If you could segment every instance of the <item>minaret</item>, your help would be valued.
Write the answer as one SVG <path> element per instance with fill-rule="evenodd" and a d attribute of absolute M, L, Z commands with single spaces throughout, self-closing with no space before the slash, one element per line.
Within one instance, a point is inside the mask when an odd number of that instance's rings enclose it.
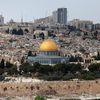
<path fill-rule="evenodd" d="M 23 15 L 21 19 L 21 24 L 23 24 Z"/>

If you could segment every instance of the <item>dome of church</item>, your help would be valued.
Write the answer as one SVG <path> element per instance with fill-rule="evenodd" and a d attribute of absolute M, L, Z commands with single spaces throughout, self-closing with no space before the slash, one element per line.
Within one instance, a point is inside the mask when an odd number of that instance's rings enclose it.
<path fill-rule="evenodd" d="M 40 46 L 40 51 L 58 51 L 58 48 L 55 42 L 51 39 L 48 39 L 44 41 L 43 42 Z"/>

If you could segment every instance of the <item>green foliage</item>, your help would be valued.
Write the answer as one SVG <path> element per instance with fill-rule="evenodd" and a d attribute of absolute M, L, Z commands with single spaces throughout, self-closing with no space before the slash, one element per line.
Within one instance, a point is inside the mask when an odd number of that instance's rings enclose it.
<path fill-rule="evenodd" d="M 62 63 L 58 63 L 60 64 L 56 64 L 53 69 L 55 73 L 56 72 L 60 72 L 65 73 L 67 71 L 66 66 L 66 64 Z"/>
<path fill-rule="evenodd" d="M 75 78 L 75 75 L 71 73 L 69 73 L 65 75 L 62 77 L 62 80 L 65 80 L 63 81 L 73 79 Z"/>
<path fill-rule="evenodd" d="M 1 76 L 4 72 L 4 69 L 0 68 L 0 74 Z"/>
<path fill-rule="evenodd" d="M 7 69 L 13 67 L 14 65 L 9 62 L 6 62 L 6 66 L 5 66 Z"/>
<path fill-rule="evenodd" d="M 19 35 L 23 35 L 24 33 L 22 29 L 21 28 L 17 30 L 15 27 L 12 31 L 12 34 Z"/>
<path fill-rule="evenodd" d="M 95 74 L 91 72 L 87 72 L 89 73 L 85 73 L 81 75 L 81 79 L 88 80 L 94 80 L 95 78 Z"/>
<path fill-rule="evenodd" d="M 6 60 L 2 59 L 0 65 L 1 68 L 4 68 L 5 66 L 5 61 Z"/>
<path fill-rule="evenodd" d="M 8 27 L 7 31 L 6 29 L 5 32 L 9 34 L 10 31 Z"/>
<path fill-rule="evenodd" d="M 82 57 L 76 56 L 77 57 L 71 56 L 69 60 L 71 62 L 83 62 L 83 61 Z"/>
<path fill-rule="evenodd" d="M 97 63 L 89 65 L 88 68 L 89 70 L 88 71 L 83 69 L 85 68 L 80 64 L 78 63 L 79 64 L 74 64 L 66 63 L 68 64 L 62 63 L 60 63 L 53 66 L 47 65 L 42 65 L 37 62 L 34 62 L 33 65 L 32 65 L 28 63 L 22 63 L 19 67 L 20 69 L 18 73 L 17 66 L 14 65 L 9 62 L 8 63 L 7 61 L 5 65 L 5 60 L 3 59 L 2 58 L 0 65 L 0 75 L 6 75 L 3 73 L 7 72 L 7 75 L 13 76 L 14 75 L 20 75 L 18 74 L 25 76 L 34 76 L 40 79 L 51 81 L 54 80 L 68 80 L 77 79 L 92 80 L 100 78 L 100 63 Z"/>
<path fill-rule="evenodd" d="M 100 72 L 100 63 L 95 63 L 97 64 L 92 64 L 87 68 L 92 72 Z"/>
<path fill-rule="evenodd" d="M 17 67 L 18 66 L 14 66 L 13 64 L 13 66 L 7 69 L 6 68 L 6 72 L 9 74 L 7 75 L 17 75 L 18 74 Z"/>
<path fill-rule="evenodd" d="M 70 72 L 74 73 L 82 71 L 83 68 L 84 67 L 80 65 L 82 64 L 67 64 L 68 70 Z"/>
<path fill-rule="evenodd" d="M 20 65 L 20 71 L 21 75 L 23 71 L 23 73 L 27 73 L 31 72 L 31 74 L 34 70 L 34 67 L 32 66 L 28 63 L 22 63 L 24 64 Z"/>
<path fill-rule="evenodd" d="M 98 52 L 97 56 L 94 56 L 95 60 L 100 60 L 100 53 Z"/>
<path fill-rule="evenodd" d="M 58 80 L 65 80 L 76 79 L 76 78 L 80 79 L 91 80 L 97 78 L 99 78 L 100 76 L 100 74 L 96 72 L 100 71 L 100 65 L 98 64 L 93 64 L 89 66 L 89 72 L 84 70 L 83 71 L 84 67 L 80 64 L 67 64 L 63 63 L 57 64 L 54 66 L 46 65 L 42 65 L 36 62 L 33 64 L 33 66 L 27 63 L 25 63 L 20 66 L 20 70 L 22 73 L 22 70 L 24 74 L 28 74 L 30 72 L 32 74 L 38 73 L 36 76 L 40 79 L 49 80 L 47 81 Z"/>
<path fill-rule="evenodd" d="M 51 66 L 47 65 L 42 65 L 37 69 L 39 73 L 48 74 L 52 72 L 53 70 L 53 68 Z"/>
<path fill-rule="evenodd" d="M 3 75 L 0 75 L 0 81 L 3 81 L 5 78 Z"/>
<path fill-rule="evenodd" d="M 31 50 L 30 52 L 29 50 L 28 55 L 28 56 L 32 56 L 33 55 Z"/>
<path fill-rule="evenodd" d="M 36 95 L 35 100 L 45 100 L 43 96 L 37 96 Z"/>
<path fill-rule="evenodd" d="M 17 34 L 18 35 L 23 35 L 24 34 L 22 29 L 20 29 L 22 28 L 18 29 Z"/>
<path fill-rule="evenodd" d="M 3 75 L 6 71 L 7 73 L 7 75 L 17 75 L 18 73 L 17 68 L 18 67 L 14 65 L 9 62 L 7 62 L 3 59 L 2 58 L 0 65 L 0 75 Z"/>
<path fill-rule="evenodd" d="M 35 65 L 33 66 L 39 67 L 40 65 L 40 63 L 36 62 L 32 63 Z"/>
<path fill-rule="evenodd" d="M 27 33 L 30 31 L 27 29 L 23 30 Z"/>
<path fill-rule="evenodd" d="M 17 29 L 14 28 L 12 31 L 12 34 L 17 34 Z"/>
<path fill-rule="evenodd" d="M 25 59 L 24 55 L 21 59 L 21 64 L 23 64 L 25 60 Z"/>

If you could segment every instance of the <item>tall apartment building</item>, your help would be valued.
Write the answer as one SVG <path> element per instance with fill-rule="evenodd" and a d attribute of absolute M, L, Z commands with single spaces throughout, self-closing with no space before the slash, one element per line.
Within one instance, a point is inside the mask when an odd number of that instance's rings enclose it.
<path fill-rule="evenodd" d="M 4 25 L 4 18 L 1 14 L 0 17 L 0 25 Z"/>
<path fill-rule="evenodd" d="M 53 13 L 53 18 L 54 22 L 62 25 L 67 25 L 67 8 L 58 8 L 56 12 L 55 10 Z"/>
<path fill-rule="evenodd" d="M 65 25 L 67 25 L 67 8 L 58 8 L 57 12 L 58 12 L 57 16 L 58 14 L 58 23 Z"/>

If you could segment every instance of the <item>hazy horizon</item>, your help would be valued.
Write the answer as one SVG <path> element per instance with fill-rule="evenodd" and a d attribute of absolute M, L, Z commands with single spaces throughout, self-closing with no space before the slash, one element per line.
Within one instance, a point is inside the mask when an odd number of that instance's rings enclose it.
<path fill-rule="evenodd" d="M 70 0 L 40 0 L 42 1 L 38 0 L 10 0 L 6 1 L 8 0 L 1 0 L 0 5 L 0 12 L 4 17 L 5 18 L 5 22 L 7 22 L 11 19 L 14 19 L 14 21 L 20 21 L 22 16 L 23 18 L 23 20 L 26 21 L 33 21 L 35 19 L 41 18 L 51 15 L 53 11 L 57 9 L 58 8 L 64 7 L 68 9 L 68 20 L 76 19 L 89 20 L 93 21 L 95 23 L 100 23 L 100 15 L 99 10 L 100 8 L 99 3 L 100 5 L 100 0 L 72 0 L 74 1 Z"/>

